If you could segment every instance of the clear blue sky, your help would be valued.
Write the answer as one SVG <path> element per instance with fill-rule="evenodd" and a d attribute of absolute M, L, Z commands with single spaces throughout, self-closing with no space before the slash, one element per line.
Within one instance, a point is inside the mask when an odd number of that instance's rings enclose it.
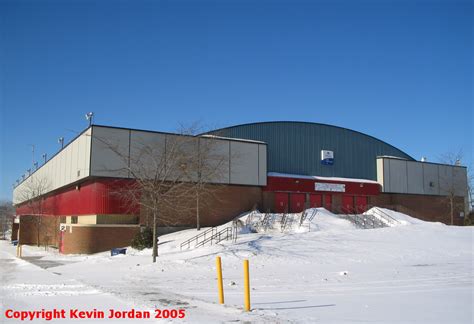
<path fill-rule="evenodd" d="M 136 128 L 172 131 L 181 123 L 199 122 L 210 127 L 271 120 L 295 120 L 328 123 L 357 130 L 385 140 L 417 158 L 425 156 L 433 162 L 444 152 L 463 150 L 467 166 L 473 162 L 473 1 L 439 1 L 355 1 L 234 1 L 230 0 L 210 1 L 42 1 L 0 0 L 1 32 L 0 53 L 1 103 L 1 177 L 0 198 L 11 198 L 11 185 L 31 164 L 31 143 L 36 145 L 36 160 L 46 151 L 50 156 L 58 150 L 57 137 L 64 136 L 67 142 L 87 125 L 83 113 L 95 111 L 96 123 Z"/>

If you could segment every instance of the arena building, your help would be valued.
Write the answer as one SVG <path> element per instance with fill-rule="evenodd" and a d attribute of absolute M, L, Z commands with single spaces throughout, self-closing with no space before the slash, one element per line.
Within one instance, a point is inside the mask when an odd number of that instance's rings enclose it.
<path fill-rule="evenodd" d="M 373 206 L 385 207 L 401 211 L 421 219 L 449 223 L 453 214 L 455 224 L 461 224 L 467 205 L 467 173 L 465 167 L 417 161 L 402 151 L 376 138 L 351 130 L 329 125 L 301 122 L 265 122 L 234 126 L 216 130 L 197 136 L 193 136 L 96 125 L 90 126 L 41 166 L 26 176 L 14 189 L 14 202 L 19 221 L 17 234 L 21 244 L 48 244 L 59 248 L 61 253 L 92 253 L 128 245 L 135 234 L 146 221 L 139 204 L 130 204 L 114 193 L 134 181 L 133 170 L 134 163 L 147 164 L 153 163 L 137 153 L 143 145 L 157 148 L 165 158 L 170 154 L 172 143 L 181 138 L 197 139 L 198 143 L 208 143 L 219 160 L 212 178 L 206 179 L 207 185 L 219 187 L 214 199 L 209 199 L 200 212 L 200 223 L 203 227 L 220 225 L 253 208 L 274 212 L 298 212 L 310 207 L 323 207 L 336 213 L 361 213 Z M 197 226 L 193 211 L 172 212 L 173 224 L 160 223 L 160 229 L 165 231 Z M 192 197 L 182 200 L 185 205 Z"/>

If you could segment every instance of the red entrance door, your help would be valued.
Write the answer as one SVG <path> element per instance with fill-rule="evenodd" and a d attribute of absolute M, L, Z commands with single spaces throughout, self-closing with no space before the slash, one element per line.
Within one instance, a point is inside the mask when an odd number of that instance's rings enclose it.
<path fill-rule="evenodd" d="M 328 194 L 325 195 L 324 208 L 327 209 L 325 210 L 332 211 L 332 196 Z"/>
<path fill-rule="evenodd" d="M 276 192 L 275 195 L 275 202 L 274 200 L 275 205 L 274 208 L 276 213 L 284 213 L 288 211 L 288 193 L 284 193 Z"/>
<path fill-rule="evenodd" d="M 353 196 L 343 195 L 342 200 L 342 212 L 347 214 L 354 213 L 354 201 Z"/>
<path fill-rule="evenodd" d="M 292 193 L 291 195 L 290 193 L 290 211 L 293 213 L 298 213 L 303 211 L 305 207 L 305 194 L 296 193 Z"/>
<path fill-rule="evenodd" d="M 311 194 L 309 195 L 310 201 L 310 208 L 316 208 L 321 207 L 323 206 L 322 201 L 322 195 L 316 194 Z"/>
<path fill-rule="evenodd" d="M 367 210 L 368 198 L 369 197 L 361 196 L 356 196 L 355 199 L 355 206 L 358 213 L 362 213 L 366 211 Z"/>

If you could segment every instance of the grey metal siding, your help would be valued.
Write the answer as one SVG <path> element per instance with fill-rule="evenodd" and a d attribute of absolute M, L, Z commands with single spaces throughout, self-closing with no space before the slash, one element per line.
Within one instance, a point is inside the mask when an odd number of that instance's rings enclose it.
<path fill-rule="evenodd" d="M 358 178 L 377 180 L 376 165 L 376 156 L 387 155 L 413 160 L 410 156 L 398 149 L 376 138 L 351 130 L 323 124 L 300 122 L 265 122 L 250 124 L 240 125 L 213 131 L 209 133 L 222 136 L 262 141 L 267 143 L 267 163 L 269 172 L 291 173 L 295 174 Z M 334 151 L 334 166 L 321 165 L 321 150 L 329 150 Z"/>

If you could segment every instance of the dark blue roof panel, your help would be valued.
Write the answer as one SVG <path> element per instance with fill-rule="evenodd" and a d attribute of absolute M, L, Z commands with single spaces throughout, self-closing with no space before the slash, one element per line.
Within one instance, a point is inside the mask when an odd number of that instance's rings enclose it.
<path fill-rule="evenodd" d="M 411 156 L 391 145 L 374 137 L 348 129 L 330 125 L 306 122 L 282 121 L 278 122 L 263 122 L 239 125 L 220 129 L 209 132 L 216 135 L 262 141 L 268 144 L 268 172 L 274 172 L 321 176 L 337 177 L 360 178 L 376 180 L 376 156 L 386 155 L 398 157 L 410 160 L 414 160 Z M 329 150 L 334 152 L 334 165 L 323 165 L 321 161 L 321 150 Z"/>

